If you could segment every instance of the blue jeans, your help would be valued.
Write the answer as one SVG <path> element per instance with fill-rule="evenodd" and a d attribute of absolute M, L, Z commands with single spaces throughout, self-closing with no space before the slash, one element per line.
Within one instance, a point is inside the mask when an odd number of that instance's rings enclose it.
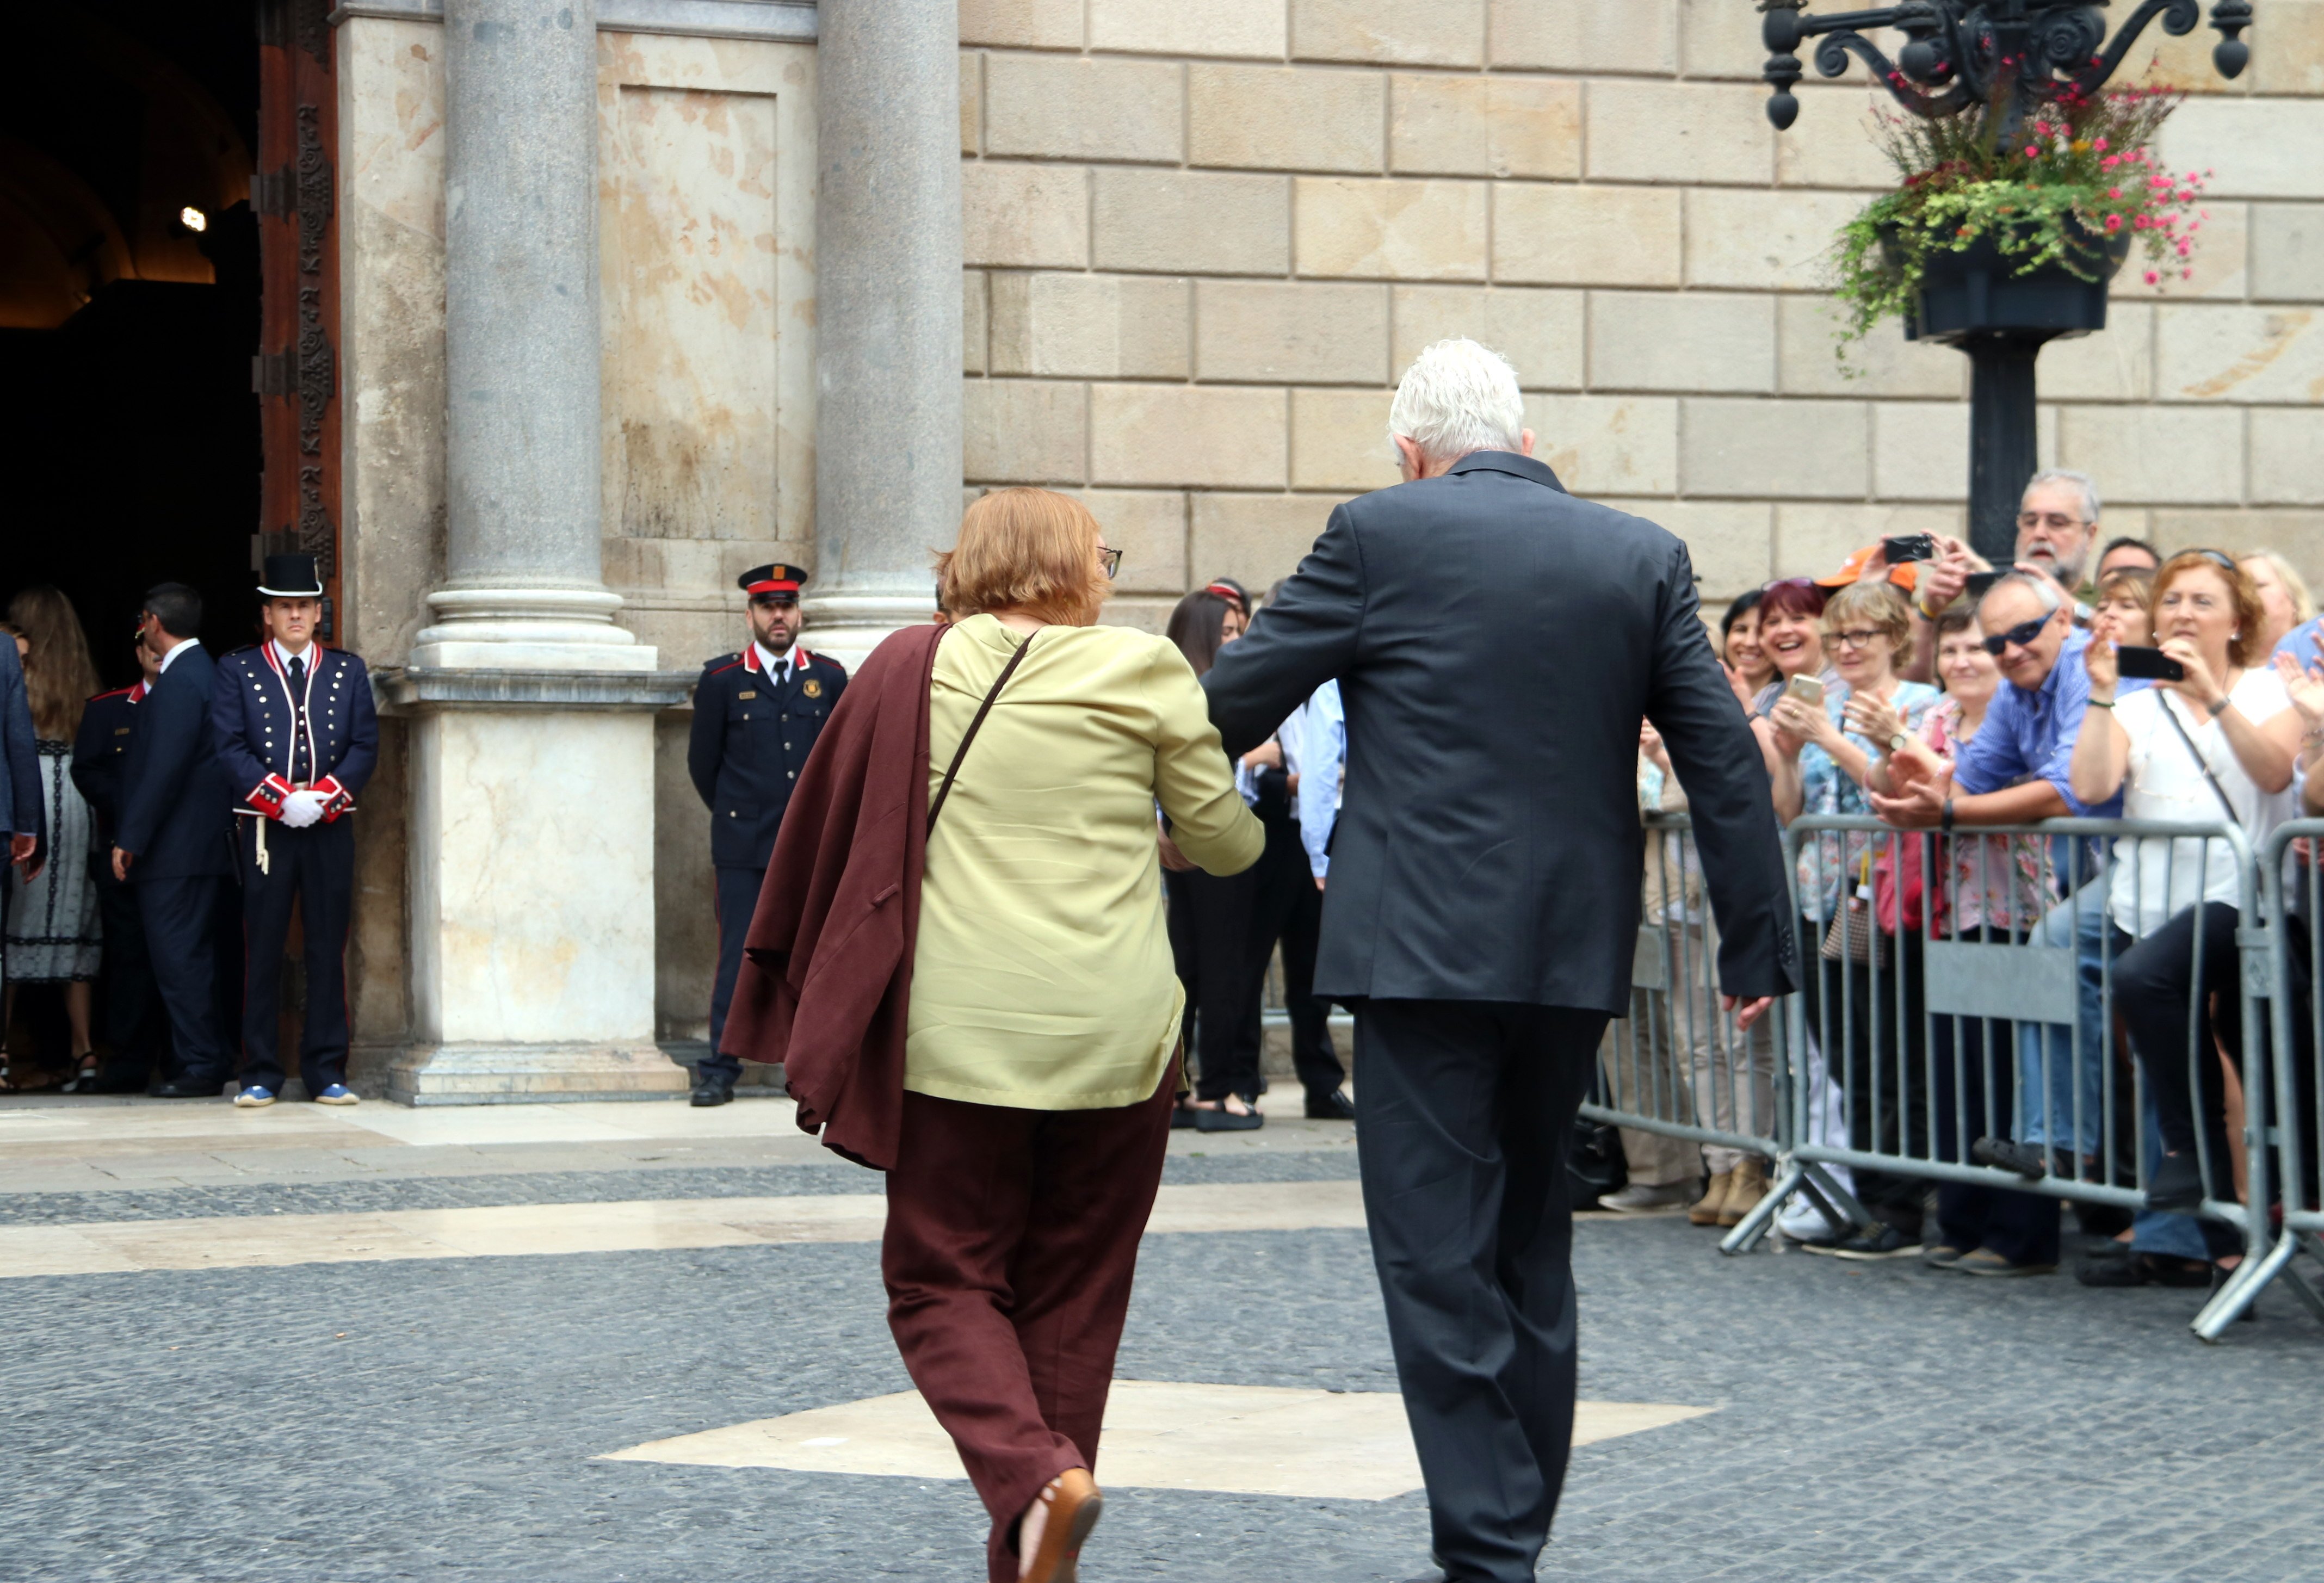
<path fill-rule="evenodd" d="M 2018 1059 L 2023 1098 L 2018 1120 L 2018 1140 L 2090 1157 L 2099 1153 L 2105 1115 L 2105 1075 L 2111 1043 L 2103 1008 L 2103 939 L 2107 923 L 2105 888 L 2099 879 L 2091 879 L 2057 905 L 2034 927 L 2029 944 L 2074 947 L 2078 971 L 2078 1019 L 2075 1025 L 2020 1023 L 2017 1028 Z"/>
<path fill-rule="evenodd" d="M 2189 1214 L 2142 1210 L 2134 1217 L 2131 1246 L 2136 1252 L 2207 1261 L 2211 1257 L 2198 1218 Z M 2144 1094 L 2141 1107 L 2144 1162 L 2148 1177 L 2164 1152 L 2155 1102 L 2151 1091 Z"/>

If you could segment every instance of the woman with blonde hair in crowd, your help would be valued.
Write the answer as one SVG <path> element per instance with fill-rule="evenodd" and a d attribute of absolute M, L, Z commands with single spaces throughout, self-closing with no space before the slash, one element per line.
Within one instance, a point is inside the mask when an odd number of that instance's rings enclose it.
<path fill-rule="evenodd" d="M 92 1034 L 93 986 L 100 966 L 101 941 L 97 889 L 89 858 L 95 848 L 95 816 L 69 776 L 70 755 L 85 701 L 98 690 L 97 673 L 84 632 L 69 599 L 54 586 L 39 585 L 18 592 L 7 607 L 8 624 L 16 635 L 34 727 L 49 841 L 47 861 L 38 873 L 13 870 L 5 927 L 6 1006 L 11 1015 L 19 985 L 60 984 L 71 1041 L 69 1072 L 62 1087 L 69 1093 L 94 1088 L 99 1072 Z"/>
<path fill-rule="evenodd" d="M 2279 552 L 2255 548 L 2235 557 L 2240 569 L 2253 581 L 2263 613 L 2263 624 L 2252 652 L 2263 658 L 2272 655 L 2276 646 L 2293 630 L 2316 618 L 2316 603 L 2303 578 Z"/>

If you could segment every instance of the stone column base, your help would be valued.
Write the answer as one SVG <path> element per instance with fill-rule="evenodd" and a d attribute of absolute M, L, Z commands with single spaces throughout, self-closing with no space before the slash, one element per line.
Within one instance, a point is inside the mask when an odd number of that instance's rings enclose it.
<path fill-rule="evenodd" d="M 407 1048 L 388 1068 L 387 1099 L 410 1106 L 635 1099 L 687 1093 L 691 1075 L 658 1046 L 650 1043 L 635 1046 L 485 1044 L 416 1045 Z"/>
<path fill-rule="evenodd" d="M 807 623 L 798 641 L 811 652 L 826 654 L 853 672 L 878 644 L 902 627 L 927 624 L 934 618 L 935 600 L 932 577 L 929 591 L 924 594 L 806 594 L 805 600 Z"/>

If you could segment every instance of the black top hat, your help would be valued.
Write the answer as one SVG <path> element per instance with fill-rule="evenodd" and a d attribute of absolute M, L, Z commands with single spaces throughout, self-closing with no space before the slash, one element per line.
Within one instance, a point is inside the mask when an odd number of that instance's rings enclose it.
<path fill-rule="evenodd" d="M 322 598 L 325 591 L 317 572 L 317 558 L 313 554 L 290 553 L 264 556 L 263 576 L 257 591 L 262 596 L 271 598 Z"/>
<path fill-rule="evenodd" d="M 774 563 L 752 568 L 738 577 L 738 585 L 753 599 L 769 594 L 785 596 L 795 602 L 802 584 L 807 580 L 808 575 L 804 569 L 781 563 Z"/>

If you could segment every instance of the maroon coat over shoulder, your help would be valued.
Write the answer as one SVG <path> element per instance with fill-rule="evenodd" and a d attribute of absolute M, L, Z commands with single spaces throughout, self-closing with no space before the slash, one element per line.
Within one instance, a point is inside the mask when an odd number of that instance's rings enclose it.
<path fill-rule="evenodd" d="M 890 1170 L 897 1156 L 904 1091 L 909 989 L 926 851 L 931 675 L 943 627 L 929 625 L 894 632 L 863 662 L 825 724 L 786 811 L 751 926 L 722 1050 L 747 1061 L 782 1064 L 800 1126 L 843 1156 L 875 1169 Z"/>

